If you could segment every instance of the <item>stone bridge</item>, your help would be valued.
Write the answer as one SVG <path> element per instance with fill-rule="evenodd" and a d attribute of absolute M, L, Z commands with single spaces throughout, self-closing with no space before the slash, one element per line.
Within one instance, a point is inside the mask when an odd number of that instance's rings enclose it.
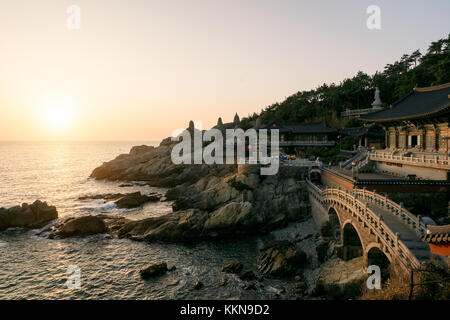
<path fill-rule="evenodd" d="M 411 270 L 419 268 L 422 263 L 430 260 L 430 251 L 428 245 L 421 241 L 421 236 L 426 233 L 426 227 L 419 216 L 415 216 L 402 206 L 390 200 L 385 196 L 363 189 L 355 189 L 351 191 L 337 188 L 322 188 L 307 180 L 307 185 L 314 217 L 319 226 L 328 223 L 336 239 L 340 245 L 340 257 L 347 260 L 360 256 L 364 256 L 364 261 L 366 266 L 374 264 L 379 266 L 384 271 L 405 274 Z"/>

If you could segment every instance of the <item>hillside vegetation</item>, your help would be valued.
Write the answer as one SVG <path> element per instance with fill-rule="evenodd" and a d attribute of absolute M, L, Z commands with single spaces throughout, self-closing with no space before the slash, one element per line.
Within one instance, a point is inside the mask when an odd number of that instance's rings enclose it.
<path fill-rule="evenodd" d="M 313 90 L 298 92 L 288 97 L 282 102 L 273 104 L 265 108 L 260 112 L 264 124 L 274 120 L 286 123 L 300 122 L 327 121 L 329 126 L 342 127 L 348 124 L 339 117 L 341 112 L 348 109 L 370 108 L 374 95 L 374 87 L 379 87 L 384 107 L 391 105 L 410 92 L 415 86 L 424 87 L 442 84 L 450 82 L 450 33 L 447 38 L 431 43 L 426 53 L 422 55 L 419 50 L 403 55 L 400 60 L 385 66 L 383 72 L 377 72 L 372 76 L 360 71 L 353 78 L 343 80 L 340 84 L 324 84 Z M 256 119 L 259 115 L 255 113 L 241 120 L 244 128 L 250 126 L 250 122 Z"/>

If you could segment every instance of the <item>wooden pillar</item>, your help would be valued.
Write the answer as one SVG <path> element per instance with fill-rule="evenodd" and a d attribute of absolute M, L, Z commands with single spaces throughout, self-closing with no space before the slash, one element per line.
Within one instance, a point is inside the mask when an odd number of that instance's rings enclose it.
<path fill-rule="evenodd" d="M 395 133 L 395 148 L 398 149 L 399 147 L 399 134 L 397 130 Z"/>
<path fill-rule="evenodd" d="M 426 131 L 424 128 L 422 135 L 422 144 L 421 148 L 423 152 L 426 148 Z"/>
<path fill-rule="evenodd" d="M 435 144 L 434 149 L 436 152 L 439 148 L 439 132 L 437 128 L 435 130 Z"/>
<path fill-rule="evenodd" d="M 386 129 L 385 141 L 386 139 L 385 144 L 386 148 L 389 148 L 390 146 L 390 132 L 387 130 Z"/>

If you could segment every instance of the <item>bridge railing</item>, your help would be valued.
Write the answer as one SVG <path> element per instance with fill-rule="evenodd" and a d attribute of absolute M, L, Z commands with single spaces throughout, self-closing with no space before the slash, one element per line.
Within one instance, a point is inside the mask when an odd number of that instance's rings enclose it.
<path fill-rule="evenodd" d="M 411 229 L 416 232 L 418 236 L 422 237 L 426 233 L 427 229 L 426 225 L 421 221 L 421 216 L 419 215 L 417 216 L 410 212 L 404 207 L 402 203 L 399 204 L 382 195 L 375 192 L 370 191 L 363 189 L 354 189 L 353 192 L 354 195 L 363 200 L 368 201 L 372 203 L 381 207 L 394 215 L 398 217 Z"/>
<path fill-rule="evenodd" d="M 409 249 L 399 238 L 399 234 L 392 232 L 387 224 L 383 221 L 382 217 L 373 212 L 363 201 L 348 191 L 333 188 L 323 190 L 322 195 L 323 198 L 335 199 L 340 202 L 344 202 L 348 206 L 352 207 L 352 211 L 358 220 L 366 225 L 371 227 L 371 229 L 378 238 L 388 249 L 387 251 L 391 254 L 396 253 L 402 262 L 406 267 L 411 266 L 415 268 L 419 267 L 420 263 L 413 253 Z"/>

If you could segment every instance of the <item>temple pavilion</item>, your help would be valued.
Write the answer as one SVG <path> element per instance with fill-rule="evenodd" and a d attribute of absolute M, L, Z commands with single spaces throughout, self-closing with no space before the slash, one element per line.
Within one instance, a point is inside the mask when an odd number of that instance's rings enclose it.
<path fill-rule="evenodd" d="M 442 85 L 423 88 L 416 88 L 409 94 L 390 107 L 370 114 L 361 115 L 361 120 L 381 125 L 386 130 L 385 141 L 386 149 L 371 154 L 370 159 L 376 161 L 381 171 L 389 171 L 404 175 L 415 175 L 425 179 L 446 180 L 450 169 L 449 162 L 449 146 L 450 130 L 449 126 L 450 108 L 450 83 Z"/>

